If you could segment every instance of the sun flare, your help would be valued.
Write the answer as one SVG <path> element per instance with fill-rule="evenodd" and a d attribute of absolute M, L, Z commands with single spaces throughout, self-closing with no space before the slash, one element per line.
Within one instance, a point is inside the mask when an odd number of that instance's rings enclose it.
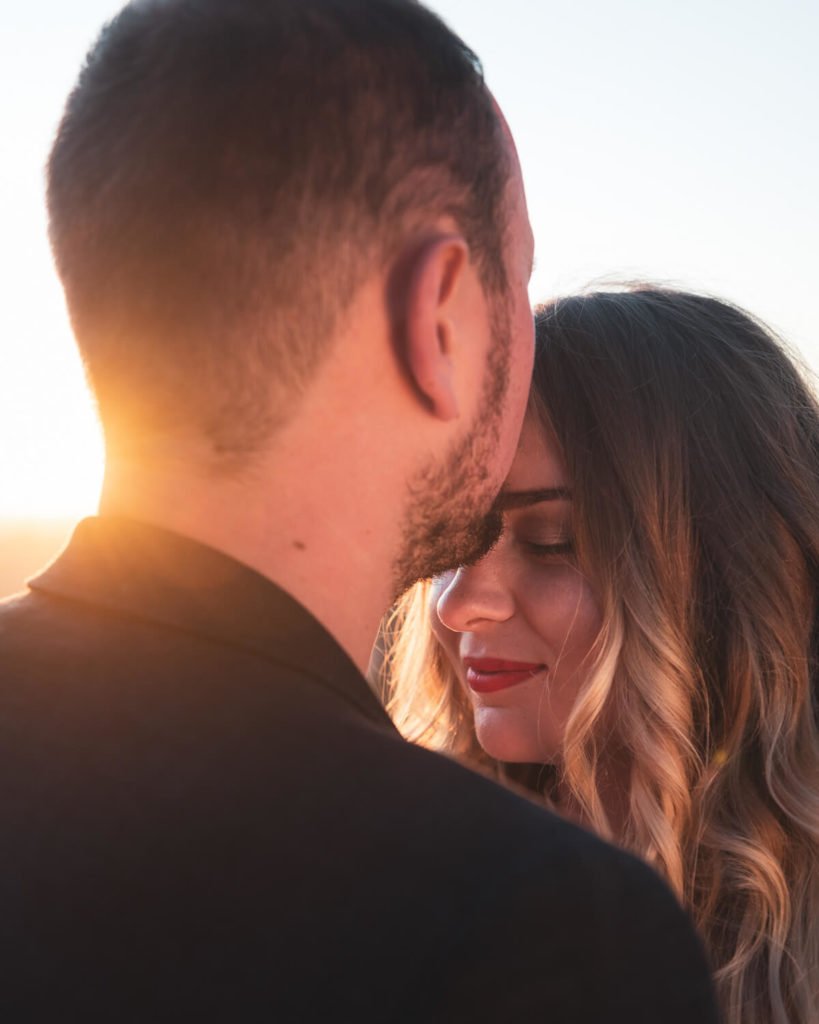
<path fill-rule="evenodd" d="M 0 519 L 48 519 L 80 517 L 95 512 L 101 487 L 103 468 L 103 445 L 101 432 L 78 360 L 70 353 L 65 360 L 39 367 L 35 375 L 23 360 L 15 366 L 4 362 L 4 401 L 0 410 L 0 435 L 4 439 L 0 447 Z M 9 376 L 17 378 L 11 388 Z"/>

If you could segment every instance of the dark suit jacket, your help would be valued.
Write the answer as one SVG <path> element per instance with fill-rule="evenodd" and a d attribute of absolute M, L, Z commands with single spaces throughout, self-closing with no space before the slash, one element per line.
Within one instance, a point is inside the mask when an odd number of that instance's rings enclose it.
<path fill-rule="evenodd" d="M 247 567 L 184 538 L 127 520 L 85 520 L 60 558 L 23 595 L 0 605 L 0 1021 L 56 1022 L 330 1021 L 623 1022 L 634 1024 L 712 1023 L 710 986 L 700 947 L 666 887 L 639 862 L 450 761 L 403 742 L 360 674 L 326 631 L 286 593 Z"/>

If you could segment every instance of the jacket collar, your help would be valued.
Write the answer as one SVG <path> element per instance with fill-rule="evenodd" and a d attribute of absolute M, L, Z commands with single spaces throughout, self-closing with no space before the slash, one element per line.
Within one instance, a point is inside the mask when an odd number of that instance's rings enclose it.
<path fill-rule="evenodd" d="M 261 655 L 271 661 L 311 677 L 342 696 L 373 721 L 394 731 L 389 717 L 352 661 L 324 627 L 299 603 L 269 579 L 224 554 L 188 538 L 150 525 L 120 517 L 100 516 L 79 522 L 66 549 L 42 574 L 27 583 L 31 589 L 108 609 L 117 613 L 197 635 Z"/>

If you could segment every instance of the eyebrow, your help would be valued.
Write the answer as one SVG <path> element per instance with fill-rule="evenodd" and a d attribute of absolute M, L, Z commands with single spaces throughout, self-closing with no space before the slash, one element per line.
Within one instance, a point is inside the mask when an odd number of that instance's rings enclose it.
<path fill-rule="evenodd" d="M 505 491 L 500 493 L 495 506 L 500 512 L 526 507 L 548 501 L 562 501 L 571 500 L 571 492 L 569 488 L 563 487 L 554 487 L 524 491 Z"/>

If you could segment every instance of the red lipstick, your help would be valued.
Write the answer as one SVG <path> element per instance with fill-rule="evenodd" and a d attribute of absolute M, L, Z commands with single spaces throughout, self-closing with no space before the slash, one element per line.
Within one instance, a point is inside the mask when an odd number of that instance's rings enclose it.
<path fill-rule="evenodd" d="M 466 670 L 466 682 L 473 691 L 484 694 L 500 691 L 526 681 L 547 668 L 543 663 L 527 663 L 495 658 L 475 658 L 467 657 L 462 660 Z"/>

